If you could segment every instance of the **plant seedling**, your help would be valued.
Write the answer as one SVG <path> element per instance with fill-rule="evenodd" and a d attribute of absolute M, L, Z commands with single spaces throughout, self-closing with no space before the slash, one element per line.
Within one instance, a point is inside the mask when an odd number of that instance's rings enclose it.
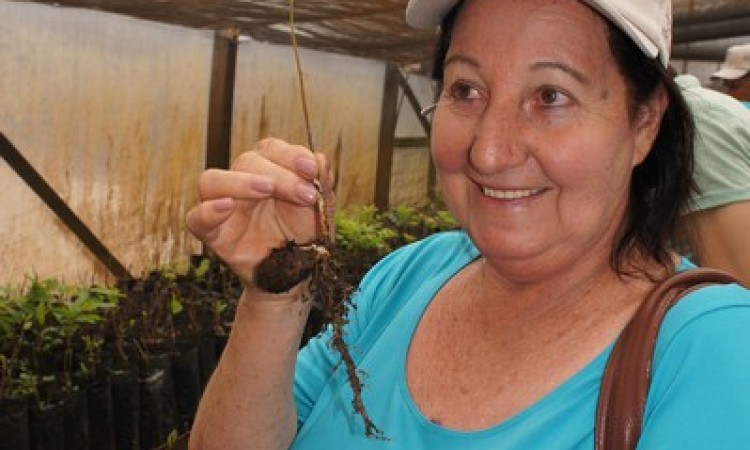
<path fill-rule="evenodd" d="M 340 274 L 342 265 L 340 254 L 329 232 L 328 224 L 334 220 L 328 215 L 324 197 L 319 195 L 317 203 L 319 226 L 323 233 L 323 239 L 305 246 L 288 239 L 281 247 L 272 249 L 270 254 L 256 267 L 255 280 L 258 287 L 268 292 L 279 293 L 287 291 L 305 279 L 310 279 L 308 291 L 303 298 L 304 301 L 312 301 L 314 306 L 319 310 L 322 324 L 331 326 L 331 346 L 341 357 L 353 395 L 352 405 L 355 413 L 363 419 L 366 437 L 384 438 L 383 432 L 373 423 L 366 411 L 362 397 L 362 384 L 359 373 L 344 338 L 344 328 L 348 321 L 347 316 L 352 306 L 351 299 L 353 288 Z"/>

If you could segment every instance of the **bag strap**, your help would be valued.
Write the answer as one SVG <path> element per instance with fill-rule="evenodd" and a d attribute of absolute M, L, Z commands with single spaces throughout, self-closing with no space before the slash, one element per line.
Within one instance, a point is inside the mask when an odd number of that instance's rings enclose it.
<path fill-rule="evenodd" d="M 640 306 L 616 342 L 607 363 L 601 385 L 595 427 L 595 450 L 634 450 L 641 432 L 643 414 L 650 383 L 652 360 L 656 340 L 661 323 L 667 311 L 686 294 L 706 284 L 721 284 L 737 282 L 735 278 L 726 273 L 715 269 L 699 268 L 676 273 L 658 285 L 654 289 Z"/>

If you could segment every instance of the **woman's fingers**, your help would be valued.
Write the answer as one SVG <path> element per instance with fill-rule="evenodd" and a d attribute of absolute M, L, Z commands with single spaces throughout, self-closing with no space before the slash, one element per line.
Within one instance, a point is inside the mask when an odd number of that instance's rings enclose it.
<path fill-rule="evenodd" d="M 260 155 L 265 159 L 273 162 L 279 166 L 292 171 L 297 175 L 311 182 L 318 177 L 318 167 L 315 155 L 310 150 L 303 146 L 291 144 L 281 140 L 269 138 L 261 141 L 254 147 L 253 151 L 246 153 L 245 156 Z M 242 158 L 238 158 L 232 166 L 239 170 L 243 170 L 246 163 Z"/>
<path fill-rule="evenodd" d="M 190 232 L 197 238 L 209 245 L 218 237 L 220 226 L 230 217 L 234 210 L 235 206 L 235 199 L 228 197 L 223 197 L 202 202 L 188 211 L 186 219 L 187 226 Z"/>
<path fill-rule="evenodd" d="M 274 187 L 273 196 L 278 199 L 299 205 L 308 206 L 314 204 L 317 199 L 317 191 L 314 185 L 314 181 L 318 175 L 317 163 L 312 153 L 303 147 L 290 145 L 277 140 L 266 140 L 266 145 L 240 155 L 233 163 L 232 172 L 241 173 L 251 173 L 268 177 L 273 179 Z"/>
<path fill-rule="evenodd" d="M 205 201 L 223 198 L 230 198 L 246 200 L 254 200 L 266 198 L 273 194 L 275 187 L 275 181 L 272 177 L 256 173 L 240 172 L 215 169 L 209 169 L 202 173 L 199 178 L 198 185 L 198 193 L 201 201 Z"/>
<path fill-rule="evenodd" d="M 333 234 L 333 216 L 335 199 L 332 189 L 333 178 L 330 172 L 326 158 L 321 154 L 314 154 L 302 146 L 291 145 L 279 140 L 268 139 L 259 143 L 254 150 L 241 154 L 233 163 L 231 170 L 210 169 L 201 174 L 198 185 L 201 203 L 189 211 L 187 217 L 188 230 L 215 251 L 232 260 L 241 255 L 254 255 L 285 240 L 304 242 L 312 241 L 323 231 L 316 225 L 327 225 L 329 237 Z M 315 206 L 320 197 L 326 209 L 323 223 L 315 215 L 322 213 Z"/>

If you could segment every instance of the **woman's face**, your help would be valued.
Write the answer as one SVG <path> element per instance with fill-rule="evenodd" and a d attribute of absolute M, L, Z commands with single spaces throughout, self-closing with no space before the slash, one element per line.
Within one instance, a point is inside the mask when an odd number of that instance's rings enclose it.
<path fill-rule="evenodd" d="M 656 134 L 666 101 L 661 94 L 644 110 L 629 114 L 626 86 L 609 48 L 606 23 L 583 3 L 572 0 L 468 0 L 459 14 L 445 62 L 444 85 L 434 117 L 431 147 L 445 201 L 480 249 L 492 264 L 515 264 L 526 269 L 556 270 L 584 258 L 608 258 L 618 229 L 626 210 L 632 169 L 645 158 Z"/>

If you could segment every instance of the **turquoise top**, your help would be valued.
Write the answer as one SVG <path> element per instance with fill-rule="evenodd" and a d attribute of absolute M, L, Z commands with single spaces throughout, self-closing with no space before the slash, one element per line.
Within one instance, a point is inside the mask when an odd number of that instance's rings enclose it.
<path fill-rule="evenodd" d="M 361 417 L 353 414 L 351 389 L 325 334 L 313 340 L 300 352 L 295 381 L 295 398 L 298 410 L 299 433 L 291 448 L 295 450 L 360 449 L 445 450 L 472 450 L 505 449 L 530 450 L 593 449 L 594 418 L 601 378 L 612 344 L 576 374 L 531 406 L 493 427 L 475 432 L 454 431 L 431 422 L 419 412 L 408 391 L 405 374 L 407 349 L 421 315 L 438 290 L 459 270 L 477 257 L 479 253 L 464 232 L 446 232 L 396 251 L 372 269 L 363 281 L 356 297 L 356 308 L 347 329 L 347 340 L 363 375 L 365 407 L 373 422 L 385 432 L 386 440 L 365 438 Z M 639 449 L 681 450 L 748 449 L 750 441 L 750 292 L 736 285 L 716 285 L 691 293 L 667 314 L 656 346 L 653 379 L 645 413 L 645 422 Z M 695 267 L 684 259 L 682 269 Z"/>

